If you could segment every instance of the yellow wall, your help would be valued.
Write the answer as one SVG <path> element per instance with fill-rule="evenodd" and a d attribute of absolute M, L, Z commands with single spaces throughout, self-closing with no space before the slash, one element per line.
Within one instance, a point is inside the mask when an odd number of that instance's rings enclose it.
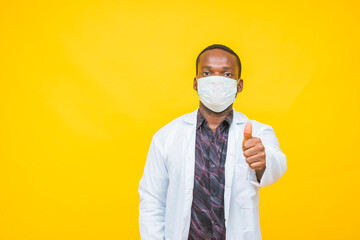
<path fill-rule="evenodd" d="M 0 240 L 85 239 L 139 239 L 138 220 L 138 182 L 141 177 L 151 137 L 161 127 L 173 119 L 197 108 L 199 100 L 191 85 L 195 74 L 195 60 L 198 53 L 209 44 L 221 43 L 233 48 L 239 55 L 243 64 L 244 89 L 233 106 L 250 118 L 273 126 L 281 147 L 288 159 L 288 171 L 278 183 L 260 190 L 260 216 L 263 239 L 355 239 L 360 237 L 359 226 L 359 168 L 360 101 L 359 92 L 359 3 L 355 1 L 180 1 L 69 1 L 8 1 L 2 3 L 0 9 L 1 78 L 0 99 L 1 105 L 0 134 Z"/>

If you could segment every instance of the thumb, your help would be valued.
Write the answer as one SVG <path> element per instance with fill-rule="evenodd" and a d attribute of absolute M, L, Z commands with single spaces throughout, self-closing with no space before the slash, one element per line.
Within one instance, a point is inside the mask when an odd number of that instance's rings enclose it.
<path fill-rule="evenodd" d="M 244 149 L 244 143 L 248 140 L 252 138 L 252 125 L 250 121 L 247 121 L 244 128 L 244 132 L 243 147 Z"/>

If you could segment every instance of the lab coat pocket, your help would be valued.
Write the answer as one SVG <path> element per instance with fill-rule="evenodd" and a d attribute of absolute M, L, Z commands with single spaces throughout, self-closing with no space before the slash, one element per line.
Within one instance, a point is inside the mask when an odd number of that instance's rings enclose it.
<path fill-rule="evenodd" d="M 232 204 L 240 208 L 258 208 L 259 199 L 258 192 L 260 188 L 260 184 L 257 182 L 256 178 L 255 171 L 249 168 L 247 164 L 236 164 L 235 167 L 232 185 L 232 189 L 231 200 Z"/>

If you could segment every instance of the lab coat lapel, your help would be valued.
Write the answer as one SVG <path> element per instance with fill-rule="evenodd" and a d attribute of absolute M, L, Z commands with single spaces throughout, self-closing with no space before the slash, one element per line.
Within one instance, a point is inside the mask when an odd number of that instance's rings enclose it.
<path fill-rule="evenodd" d="M 184 129 L 185 131 L 185 140 L 187 143 L 185 158 L 185 194 L 184 217 L 183 236 L 183 240 L 187 239 L 189 229 L 190 225 L 191 215 L 191 210 L 193 195 L 194 180 L 195 160 L 195 153 L 196 131 L 196 127 L 197 113 L 198 109 L 187 115 L 184 119 L 186 125 Z"/>
<path fill-rule="evenodd" d="M 233 121 L 231 125 L 229 130 L 227 151 L 225 165 L 225 178 L 224 201 L 224 209 L 225 225 L 227 228 L 227 221 L 229 214 L 229 210 L 231 195 L 231 191 L 236 160 L 236 158 L 239 154 L 243 154 L 242 149 L 241 141 L 242 143 L 241 132 L 241 125 L 245 123 L 246 117 L 242 114 L 240 112 L 236 112 L 233 107 Z"/>

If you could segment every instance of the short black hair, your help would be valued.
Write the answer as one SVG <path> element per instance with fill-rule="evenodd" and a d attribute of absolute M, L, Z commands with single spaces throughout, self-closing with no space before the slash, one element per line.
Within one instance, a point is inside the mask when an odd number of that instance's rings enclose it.
<path fill-rule="evenodd" d="M 198 73 L 198 67 L 199 59 L 202 53 L 203 53 L 208 50 L 215 49 L 221 49 L 227 52 L 228 52 L 236 57 L 238 65 L 239 70 L 238 77 L 239 79 L 241 75 L 241 63 L 240 59 L 236 53 L 233 50 L 226 46 L 221 44 L 214 44 L 207 47 L 200 52 L 196 60 L 196 76 Z"/>

